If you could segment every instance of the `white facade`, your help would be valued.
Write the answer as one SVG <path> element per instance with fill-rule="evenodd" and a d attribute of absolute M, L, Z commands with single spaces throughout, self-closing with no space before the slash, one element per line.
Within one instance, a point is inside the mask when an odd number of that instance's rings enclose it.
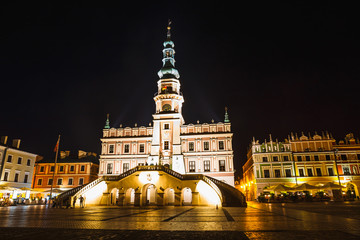
<path fill-rule="evenodd" d="M 17 188 L 31 188 L 31 186 L 33 175 L 34 167 L 37 155 L 30 153 L 14 148 L 0 145 L 0 166 L 1 171 L 0 176 L 0 185 L 5 186 Z"/>
<path fill-rule="evenodd" d="M 100 163 L 99 176 L 108 175 L 117 175 L 127 171 L 139 165 L 164 165 L 182 174 L 203 174 L 223 181 L 234 186 L 234 175 L 232 141 L 231 124 L 228 120 L 226 114 L 225 123 L 195 124 L 190 124 L 186 125 L 182 115 L 182 107 L 184 99 L 180 91 L 180 87 L 179 74 L 175 68 L 174 49 L 174 45 L 170 38 L 170 33 L 168 30 L 168 39 L 164 42 L 163 59 L 163 67 L 158 73 L 160 78 L 157 83 L 158 91 L 154 98 L 155 104 L 155 112 L 153 115 L 153 125 L 146 127 L 142 126 L 140 127 L 110 128 L 108 120 L 103 132 L 102 145 L 102 149 L 100 157 Z"/>

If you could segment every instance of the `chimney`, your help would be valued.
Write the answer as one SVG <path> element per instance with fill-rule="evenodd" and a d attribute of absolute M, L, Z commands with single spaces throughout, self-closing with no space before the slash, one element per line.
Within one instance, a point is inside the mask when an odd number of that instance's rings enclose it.
<path fill-rule="evenodd" d="M 9 136 L 1 136 L 1 142 L 0 143 L 4 145 L 6 145 L 8 137 Z"/>
<path fill-rule="evenodd" d="M 21 139 L 13 139 L 12 143 L 12 147 L 19 149 L 20 145 Z"/>

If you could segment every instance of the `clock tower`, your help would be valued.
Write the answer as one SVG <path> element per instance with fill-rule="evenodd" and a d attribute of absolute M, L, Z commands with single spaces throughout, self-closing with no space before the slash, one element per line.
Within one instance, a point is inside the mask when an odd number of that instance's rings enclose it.
<path fill-rule="evenodd" d="M 162 51 L 163 52 L 162 67 L 158 73 L 159 79 L 157 83 L 158 90 L 154 98 L 156 109 L 156 111 L 153 115 L 153 137 L 151 147 L 151 153 L 147 162 L 150 165 L 154 165 L 159 164 L 164 165 L 180 173 L 184 174 L 185 172 L 184 160 L 181 151 L 180 128 L 184 121 L 182 114 L 182 105 L 184 101 L 183 97 L 180 91 L 179 71 L 175 67 L 175 55 L 174 44 L 171 38 L 170 20 L 167 29 L 167 37 L 163 44 L 164 48 Z"/>

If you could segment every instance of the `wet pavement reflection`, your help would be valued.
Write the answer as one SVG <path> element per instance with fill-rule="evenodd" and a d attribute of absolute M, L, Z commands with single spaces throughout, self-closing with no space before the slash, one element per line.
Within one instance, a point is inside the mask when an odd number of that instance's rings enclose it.
<path fill-rule="evenodd" d="M 214 239 L 214 237 L 230 239 L 343 239 L 360 239 L 360 202 L 340 203 L 311 203 L 261 204 L 254 202 L 249 202 L 247 208 L 227 207 L 217 209 L 213 207 L 149 207 L 145 208 L 129 207 L 93 207 L 69 209 L 54 209 L 43 206 L 13 206 L 0 208 L 0 233 L 2 237 L 16 239 L 31 239 L 40 237 L 42 239 L 70 239 L 83 239 L 105 239 L 121 239 L 130 234 L 133 239 L 165 239 L 169 238 L 178 239 Z M 56 238 L 50 237 L 57 233 Z"/>

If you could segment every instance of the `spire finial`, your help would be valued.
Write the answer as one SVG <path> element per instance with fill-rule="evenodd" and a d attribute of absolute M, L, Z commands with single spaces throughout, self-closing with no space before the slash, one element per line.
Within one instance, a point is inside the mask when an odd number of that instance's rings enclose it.
<path fill-rule="evenodd" d="M 104 127 L 104 129 L 110 129 L 109 120 L 109 114 L 107 114 L 107 118 L 106 123 Z"/>
<path fill-rule="evenodd" d="M 225 123 L 229 123 L 230 122 L 227 110 L 229 109 L 226 107 L 225 108 L 225 117 L 224 121 Z"/>
<path fill-rule="evenodd" d="M 169 18 L 168 22 L 167 31 L 168 29 L 167 34 L 167 38 L 170 39 L 171 35 L 170 29 L 171 31 L 171 26 L 170 26 L 172 22 L 171 21 Z"/>

